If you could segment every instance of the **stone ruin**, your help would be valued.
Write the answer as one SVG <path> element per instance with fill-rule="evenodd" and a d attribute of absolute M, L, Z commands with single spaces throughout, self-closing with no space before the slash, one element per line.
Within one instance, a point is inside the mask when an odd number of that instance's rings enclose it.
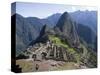
<path fill-rule="evenodd" d="M 34 55 L 31 55 L 31 58 L 35 60 L 41 60 L 39 61 L 45 60 L 49 60 L 50 59 L 60 61 L 67 61 L 68 60 L 67 57 L 67 50 L 66 52 L 67 49 L 63 47 L 55 45 L 55 44 L 49 41 L 44 45 L 44 47 L 43 46 L 42 44 L 39 48 L 42 47 L 44 48 L 41 48 L 39 51 L 39 49 L 35 50 L 36 51 L 32 54 Z"/>
<path fill-rule="evenodd" d="M 29 55 L 29 60 L 39 61 L 53 59 L 51 60 L 62 61 L 74 61 L 74 56 L 68 52 L 70 51 L 67 50 L 67 48 L 54 44 L 53 42 L 49 40 L 50 41 L 48 41 L 45 43 L 38 43 L 35 45 L 27 49 L 27 53 L 28 52 L 30 53 L 26 55 Z M 77 49 L 77 51 L 80 51 L 78 52 L 82 51 L 81 53 L 83 53 L 83 50 L 80 46 L 80 48 L 73 47 Z"/>
<path fill-rule="evenodd" d="M 66 48 L 61 47 L 56 45 L 52 45 L 52 46 L 47 48 L 47 54 L 46 58 L 48 59 L 52 59 L 62 61 L 67 61 L 67 57 Z"/>

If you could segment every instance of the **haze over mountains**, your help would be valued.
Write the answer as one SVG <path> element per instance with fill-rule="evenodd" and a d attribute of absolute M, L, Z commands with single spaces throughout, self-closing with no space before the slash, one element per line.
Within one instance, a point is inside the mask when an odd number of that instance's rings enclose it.
<path fill-rule="evenodd" d="M 26 18 L 16 13 L 17 14 L 12 15 L 12 22 L 14 17 L 15 19 L 16 17 L 16 50 L 18 51 L 23 50 L 33 41 L 38 37 L 40 32 L 42 28 L 45 24 L 50 28 L 48 29 L 55 27 L 55 26 L 59 28 L 57 29 L 61 28 L 60 31 L 61 31 L 68 36 L 72 37 L 72 38 L 70 38 L 71 40 L 75 39 L 77 37 L 78 37 L 77 40 L 80 39 L 80 36 L 82 40 L 86 40 L 84 41 L 89 44 L 91 48 L 93 48 L 96 52 L 96 47 L 94 47 L 94 45 L 96 42 L 97 33 L 96 35 L 97 29 L 97 12 L 95 11 L 75 11 L 77 12 L 69 13 L 69 14 L 72 18 L 73 20 L 73 22 L 71 22 L 72 20 L 70 20 L 66 21 L 66 18 L 61 18 L 61 16 L 64 16 L 66 15 L 66 12 L 65 15 L 63 13 L 63 15 L 59 13 L 55 14 L 52 15 L 44 19 L 40 19 L 36 17 L 28 17 Z M 68 25 L 67 22 L 68 24 L 69 22 L 69 26 L 62 26 L 62 23 L 64 20 L 67 25 Z M 72 25 L 71 27 L 70 22 L 73 25 L 74 23 L 75 27 L 73 29 L 73 27 Z M 66 33 L 69 32 L 67 33 L 71 32 L 73 33 L 72 36 L 69 34 Z M 74 34 L 75 36 L 75 37 L 74 39 L 73 36 Z M 87 35 L 90 34 L 89 36 Z M 68 31 L 67 29 L 68 27 Z"/>
<path fill-rule="evenodd" d="M 60 61 L 61 61 L 67 64 L 68 64 L 68 62 L 72 65 L 71 63 L 73 63 L 77 65 L 77 66 L 74 65 L 75 68 L 96 68 L 97 66 L 97 30 L 96 14 L 97 16 L 96 11 L 87 11 L 85 12 L 79 11 L 71 13 L 65 12 L 62 14 L 56 13 L 58 14 L 54 14 L 46 18 L 42 19 L 40 19 L 36 17 L 26 17 L 26 18 L 17 13 L 13 15 L 12 15 L 11 19 L 14 25 L 16 24 L 16 61 L 19 60 L 24 61 L 21 59 L 24 59 L 30 61 L 34 59 L 34 61 L 39 62 L 46 62 L 54 60 L 57 64 L 59 60 Z M 49 62 L 49 63 L 45 65 L 51 65 L 51 62 Z M 65 69 L 68 68 L 66 65 Z M 45 60 L 45 61 L 42 60 L 46 59 Z M 23 65 L 22 69 L 24 67 Z M 71 66 L 72 68 L 74 67 L 72 66 Z M 36 57 L 33 56 L 35 55 Z M 46 67 L 49 68 L 51 67 Z"/>

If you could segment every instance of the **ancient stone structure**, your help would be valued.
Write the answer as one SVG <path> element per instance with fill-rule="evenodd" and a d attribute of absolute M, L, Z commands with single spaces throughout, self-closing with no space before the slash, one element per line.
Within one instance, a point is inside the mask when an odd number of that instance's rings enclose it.
<path fill-rule="evenodd" d="M 67 61 L 69 59 L 67 58 L 67 51 L 66 51 L 67 49 L 61 46 L 56 45 L 50 41 L 48 41 L 45 45 L 39 44 L 39 47 L 38 48 L 35 48 L 36 50 L 34 50 L 34 48 L 32 48 L 31 52 L 32 51 L 30 56 L 30 59 L 33 59 L 35 61 L 35 60 L 40 60 L 41 61 L 41 60 L 52 59 L 52 60 L 57 60 L 57 61 Z M 33 51 L 34 50 L 34 51 Z"/>
<path fill-rule="evenodd" d="M 47 56 L 46 58 L 51 59 L 63 61 L 61 60 L 66 61 L 67 61 L 67 59 L 66 48 L 60 47 L 56 45 L 52 45 L 51 47 L 48 47 Z"/>

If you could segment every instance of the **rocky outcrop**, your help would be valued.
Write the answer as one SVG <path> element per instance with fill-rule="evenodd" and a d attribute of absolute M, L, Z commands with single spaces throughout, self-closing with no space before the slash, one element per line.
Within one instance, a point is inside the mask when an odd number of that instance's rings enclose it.
<path fill-rule="evenodd" d="M 54 29 L 57 34 L 57 35 L 62 36 L 66 39 L 71 46 L 73 46 L 77 45 L 78 47 L 79 43 L 79 39 L 76 29 L 76 24 L 71 17 L 66 11 L 63 15 L 62 13 L 62 15 L 58 21 L 58 22 Z"/>

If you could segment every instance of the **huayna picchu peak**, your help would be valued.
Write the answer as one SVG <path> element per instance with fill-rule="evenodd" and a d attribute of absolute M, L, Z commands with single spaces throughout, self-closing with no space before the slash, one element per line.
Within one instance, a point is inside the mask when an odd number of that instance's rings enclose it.
<path fill-rule="evenodd" d="M 74 44 L 78 44 L 79 43 L 79 39 L 76 28 L 76 24 L 68 13 L 69 12 L 65 12 L 65 14 L 64 12 L 58 21 L 57 25 L 55 27 L 55 31 L 59 33 L 56 34 L 60 35 L 59 34 L 65 37 L 66 40 L 69 41 L 70 45 L 72 46 Z"/>

